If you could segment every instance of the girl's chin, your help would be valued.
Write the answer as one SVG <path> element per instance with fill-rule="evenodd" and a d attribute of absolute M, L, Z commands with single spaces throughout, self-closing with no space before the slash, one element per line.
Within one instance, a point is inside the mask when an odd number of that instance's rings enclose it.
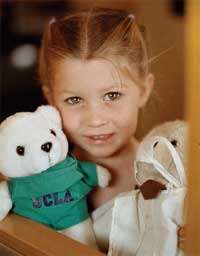
<path fill-rule="evenodd" d="M 112 146 L 113 147 L 102 147 L 96 148 L 98 147 L 92 147 L 85 148 L 80 149 L 78 156 L 79 155 L 81 155 L 84 160 L 84 158 L 93 159 L 108 158 L 114 156 L 120 150 L 118 150 Z"/>

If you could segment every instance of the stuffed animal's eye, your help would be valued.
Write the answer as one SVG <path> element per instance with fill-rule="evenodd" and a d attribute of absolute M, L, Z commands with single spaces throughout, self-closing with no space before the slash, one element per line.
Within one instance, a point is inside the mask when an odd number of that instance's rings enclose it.
<path fill-rule="evenodd" d="M 154 149 L 157 145 L 158 143 L 159 142 L 155 142 L 153 146 Z"/>
<path fill-rule="evenodd" d="M 16 151 L 18 155 L 23 156 L 25 152 L 25 147 L 21 146 L 17 146 Z"/>
<path fill-rule="evenodd" d="M 177 140 L 172 140 L 171 143 L 174 147 L 176 147 L 178 143 Z"/>
<path fill-rule="evenodd" d="M 54 130 L 50 129 L 51 135 L 52 133 L 55 137 L 56 135 L 56 134 Z"/>

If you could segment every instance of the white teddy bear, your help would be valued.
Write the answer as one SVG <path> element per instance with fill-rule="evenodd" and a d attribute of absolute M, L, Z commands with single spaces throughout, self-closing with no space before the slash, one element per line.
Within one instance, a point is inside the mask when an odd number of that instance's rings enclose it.
<path fill-rule="evenodd" d="M 135 162 L 135 177 L 138 184 L 138 189 L 126 193 L 122 193 L 115 201 L 113 210 L 110 240 L 109 256 L 173 256 L 182 255 L 182 251 L 178 249 L 178 228 L 184 225 L 184 201 L 186 193 L 187 180 L 186 177 L 186 150 L 187 126 L 185 122 L 177 120 L 178 121 L 167 122 L 154 128 L 141 142 L 137 151 Z"/>
<path fill-rule="evenodd" d="M 0 170 L 7 180 L 0 183 L 0 220 L 4 219 L 10 210 L 18 214 L 32 219 L 55 229 L 70 237 L 89 245 L 96 246 L 95 238 L 90 218 L 87 209 L 86 196 L 93 187 L 98 185 L 104 187 L 108 185 L 110 178 L 110 174 L 106 169 L 91 162 L 81 162 L 68 155 L 68 141 L 62 130 L 59 112 L 53 106 L 41 106 L 34 112 L 25 112 L 17 113 L 7 118 L 0 126 Z"/>

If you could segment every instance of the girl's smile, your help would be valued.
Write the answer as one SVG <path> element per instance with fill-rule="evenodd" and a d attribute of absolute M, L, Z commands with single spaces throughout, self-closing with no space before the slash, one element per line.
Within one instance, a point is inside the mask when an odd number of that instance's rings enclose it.
<path fill-rule="evenodd" d="M 89 143 L 98 145 L 102 145 L 107 143 L 111 143 L 112 138 L 113 140 L 114 134 L 115 133 L 108 133 L 110 134 L 106 134 L 92 135 L 86 135 L 85 137 L 88 141 Z"/>

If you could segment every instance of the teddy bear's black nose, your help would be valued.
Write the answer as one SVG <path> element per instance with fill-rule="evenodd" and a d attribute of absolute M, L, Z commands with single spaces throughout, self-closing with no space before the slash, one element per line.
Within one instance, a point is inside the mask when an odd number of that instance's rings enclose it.
<path fill-rule="evenodd" d="M 41 148 L 42 150 L 48 153 L 49 153 L 52 147 L 52 143 L 51 142 L 47 142 L 45 143 L 41 146 Z"/>

